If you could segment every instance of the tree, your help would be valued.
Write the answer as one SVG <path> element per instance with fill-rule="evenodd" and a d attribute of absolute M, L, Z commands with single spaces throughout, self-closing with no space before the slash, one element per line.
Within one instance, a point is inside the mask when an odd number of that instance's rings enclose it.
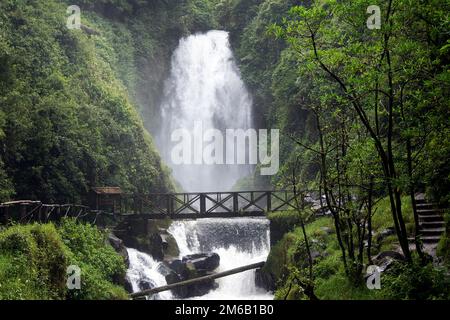
<path fill-rule="evenodd" d="M 420 88 L 431 79 L 436 80 L 435 47 L 428 45 L 426 37 L 436 33 L 441 35 L 445 29 L 438 23 L 446 17 L 439 11 L 425 17 L 419 12 L 430 13 L 429 4 L 424 4 L 418 1 L 389 1 L 380 9 L 383 14 L 381 30 L 369 30 L 366 26 L 366 9 L 370 5 L 369 1 L 316 1 L 308 8 L 300 6 L 292 8 L 290 18 L 285 20 L 283 25 L 274 25 L 271 30 L 279 37 L 285 38 L 290 45 L 304 60 L 305 67 L 315 71 L 314 75 L 332 86 L 332 94 L 341 106 L 347 107 L 365 130 L 364 134 L 375 146 L 378 162 L 381 169 L 385 188 L 390 201 L 392 216 L 399 243 L 407 260 L 411 259 L 407 232 L 403 216 L 401 195 L 405 191 L 413 197 L 418 183 L 413 183 L 413 161 L 421 151 L 420 143 L 413 145 L 418 139 L 404 134 L 408 132 L 415 132 L 425 124 L 419 118 L 417 122 L 408 121 L 419 109 L 414 107 L 419 91 L 420 101 L 423 97 Z M 421 253 L 419 237 L 415 237 L 416 247 Z M 418 222 L 416 214 L 416 236 L 418 233 Z M 429 31 L 429 25 L 436 27 L 433 31 Z M 403 145 L 406 145 L 406 158 Z"/>

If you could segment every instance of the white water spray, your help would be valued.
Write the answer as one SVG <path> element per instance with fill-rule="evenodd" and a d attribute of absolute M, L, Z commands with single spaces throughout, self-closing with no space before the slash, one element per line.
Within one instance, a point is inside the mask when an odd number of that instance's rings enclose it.
<path fill-rule="evenodd" d="M 266 260 L 270 249 L 269 230 L 269 223 L 267 219 L 255 218 L 215 219 L 200 219 L 196 221 L 175 221 L 168 230 L 176 240 L 180 249 L 180 257 L 201 252 L 214 252 L 220 255 L 220 265 L 216 272 L 227 271 L 239 267 Z M 272 299 L 273 295 L 255 285 L 255 269 L 244 272 L 223 278 L 217 280 L 219 287 L 206 295 L 193 299 L 228 300 Z"/>
<path fill-rule="evenodd" d="M 246 130 L 252 127 L 252 100 L 241 78 L 230 47 L 228 33 L 224 31 L 211 31 L 205 34 L 197 34 L 181 39 L 179 45 L 172 58 L 172 65 L 170 77 L 166 82 L 163 102 L 161 106 L 162 118 L 161 131 L 157 137 L 157 143 L 164 159 L 172 169 L 174 178 L 179 182 L 185 191 L 196 192 L 229 191 L 239 179 L 251 173 L 252 165 L 208 165 L 204 164 L 176 165 L 172 162 L 171 152 L 176 143 L 171 141 L 171 134 L 178 129 L 184 129 L 190 132 L 194 137 L 194 141 L 189 147 L 194 157 L 202 156 L 195 146 L 204 146 L 203 137 L 196 137 L 194 130 L 195 123 L 202 122 L 203 130 L 216 129 L 225 134 L 225 129 L 241 129 Z"/>
<path fill-rule="evenodd" d="M 131 283 L 133 292 L 138 292 L 149 288 L 147 287 L 142 287 L 141 283 L 154 287 L 159 287 L 167 284 L 165 277 L 158 271 L 160 263 L 156 262 L 152 257 L 144 253 L 138 251 L 134 249 L 129 248 L 127 249 L 130 265 L 130 267 L 127 272 L 126 276 L 129 282 Z M 172 294 L 168 291 L 164 291 L 153 297 L 153 299 L 157 299 L 168 300 L 173 298 Z"/>

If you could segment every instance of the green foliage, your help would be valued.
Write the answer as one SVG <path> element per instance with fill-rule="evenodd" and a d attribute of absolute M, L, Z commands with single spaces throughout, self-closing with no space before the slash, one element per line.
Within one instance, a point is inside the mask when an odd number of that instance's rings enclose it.
<path fill-rule="evenodd" d="M 390 204 L 389 199 L 386 197 L 380 199 L 374 206 L 374 214 L 372 220 L 373 229 L 382 231 L 382 230 L 393 227 L 392 216 Z M 404 214 L 404 219 L 408 230 L 412 232 L 414 225 L 414 220 L 412 206 L 410 197 L 406 196 L 402 196 L 402 207 Z"/>
<path fill-rule="evenodd" d="M 3 145 L 0 164 L 0 175 L 5 176 L 2 180 L 2 198 L 9 198 L 15 190 L 17 198 L 37 198 L 44 201 L 73 202 L 85 201 L 86 194 L 90 187 L 98 185 L 117 185 L 130 192 L 156 190 L 161 191 L 171 189 L 171 183 L 152 142 L 142 123 L 120 78 L 131 87 L 136 81 L 129 73 L 131 62 L 125 60 L 135 56 L 131 45 L 118 51 L 112 43 L 130 36 L 124 28 L 118 28 L 123 32 L 110 39 L 99 36 L 89 37 L 81 31 L 66 29 L 66 6 L 56 1 L 20 3 L 13 1 L 2 1 L 1 10 L 8 13 L 0 16 L 1 31 L 0 44 L 0 57 L 7 64 L 2 67 L 7 75 L 1 77 L 0 94 L 0 141 Z M 83 16 L 83 23 L 91 25 L 88 14 Z"/>
<path fill-rule="evenodd" d="M 389 299 L 410 299 L 414 300 L 435 299 L 444 299 L 446 300 L 450 298 L 450 281 L 448 275 L 448 270 L 444 268 L 437 268 L 430 264 L 424 266 L 416 259 L 411 264 L 407 264 L 398 262 L 387 272 L 382 274 L 381 281 L 382 289 L 379 294 L 383 297 Z"/>
<path fill-rule="evenodd" d="M 306 225 L 307 237 L 314 243 L 313 250 L 320 252 L 322 256 L 314 261 L 315 292 L 319 299 L 342 300 L 395 299 L 448 299 L 448 276 L 446 267 L 437 268 L 431 264 L 422 268 L 418 261 L 414 260 L 412 265 L 396 264 L 392 271 L 382 274 L 382 290 L 378 292 L 367 289 L 363 280 L 356 284 L 347 277 L 342 264 L 342 255 L 335 237 L 329 230 L 334 231 L 331 217 L 323 217 Z M 264 271 L 271 273 L 277 280 L 277 289 L 275 293 L 275 299 L 305 299 L 301 288 L 289 278 L 295 268 L 305 268 L 306 257 L 302 251 L 303 237 L 300 228 L 296 228 L 284 235 L 276 245 L 272 247 Z M 382 199 L 377 202 L 375 214 L 373 220 L 373 230 L 375 234 L 393 226 L 388 199 Z M 380 251 L 393 250 L 396 245 L 397 237 L 393 235 L 382 239 Z M 444 257 L 448 250 L 445 246 L 448 240 L 444 235 L 439 246 L 438 255 Z M 407 226 L 412 223 L 412 214 L 410 206 L 405 198 Z M 282 219 L 283 215 L 275 215 L 277 219 Z M 377 248 L 373 248 L 374 254 Z M 326 233 L 324 228 L 329 229 Z"/>
<path fill-rule="evenodd" d="M 321 299 L 328 300 L 371 300 L 376 298 L 376 295 L 374 291 L 369 289 L 363 284 L 355 286 L 348 278 L 343 271 L 339 271 L 330 277 L 325 279 L 321 278 L 318 278 L 316 284 L 316 293 Z"/>
<path fill-rule="evenodd" d="M 438 244 L 438 246 L 436 250 L 438 258 L 439 257 L 441 257 L 444 263 L 447 267 L 450 266 L 450 236 L 449 232 L 450 228 L 450 212 L 447 210 L 444 215 L 445 223 L 445 231 L 440 240 Z"/>
<path fill-rule="evenodd" d="M 107 233 L 99 231 L 96 227 L 89 224 L 78 223 L 72 219 L 64 219 L 58 229 L 62 239 L 66 245 L 74 254 L 75 261 L 88 265 L 99 271 L 102 277 L 110 281 L 114 281 L 117 279 L 124 278 L 126 269 L 123 262 L 123 258 L 115 253 L 114 249 L 110 246 L 105 244 L 107 240 Z"/>
<path fill-rule="evenodd" d="M 125 270 L 125 265 L 122 257 L 117 254 L 105 241 L 105 235 L 95 227 L 76 222 L 72 219 L 65 219 L 59 227 L 49 224 L 15 225 L 0 232 L 0 299 L 36 299 L 40 300 L 53 299 L 126 299 L 127 295 L 122 287 L 116 284 L 123 281 Z M 66 270 L 69 265 L 75 265 L 81 268 L 81 290 L 67 290 L 66 285 L 67 277 Z"/>
<path fill-rule="evenodd" d="M 297 227 L 300 223 L 300 217 L 296 211 L 286 211 L 284 212 L 273 212 L 268 215 L 268 219 L 270 220 L 271 225 L 271 229 L 275 230 L 278 234 L 283 235 L 291 231 Z"/>
<path fill-rule="evenodd" d="M 35 224 L 26 226 L 13 226 L 0 233 L 0 299 L 63 299 L 66 291 L 66 269 L 68 265 L 68 252 L 60 238 L 54 225 L 39 225 Z"/>

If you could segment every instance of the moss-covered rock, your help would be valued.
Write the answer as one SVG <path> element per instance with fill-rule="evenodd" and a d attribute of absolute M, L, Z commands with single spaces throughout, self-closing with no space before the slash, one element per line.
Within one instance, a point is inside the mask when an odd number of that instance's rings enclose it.
<path fill-rule="evenodd" d="M 136 218 L 124 219 L 116 228 L 115 234 L 121 239 L 123 240 L 126 247 L 133 248 L 151 255 L 156 260 L 161 261 L 165 258 L 173 258 L 179 256 L 179 250 L 175 240 L 167 231 L 167 229 L 172 223 L 170 219 L 157 220 L 147 219 L 143 217 Z"/>

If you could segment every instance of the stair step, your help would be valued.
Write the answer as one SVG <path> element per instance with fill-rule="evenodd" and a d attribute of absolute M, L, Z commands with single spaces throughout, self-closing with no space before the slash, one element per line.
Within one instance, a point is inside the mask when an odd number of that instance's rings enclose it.
<path fill-rule="evenodd" d="M 443 221 L 443 216 L 439 215 L 419 215 L 419 219 L 422 221 L 427 222 L 434 222 Z"/>
<path fill-rule="evenodd" d="M 431 228 L 439 228 L 444 227 L 444 221 L 437 221 L 435 222 L 421 222 L 419 223 L 420 227 L 424 229 Z"/>
<path fill-rule="evenodd" d="M 416 203 L 416 207 L 419 208 L 437 208 L 440 206 L 436 203 L 429 203 L 423 202 L 425 203 Z"/>
<path fill-rule="evenodd" d="M 445 210 L 441 209 L 435 209 L 437 208 L 429 209 L 419 209 L 418 207 L 417 212 L 419 214 L 424 214 L 437 213 L 441 213 Z"/>
<path fill-rule="evenodd" d="M 422 236 L 421 239 L 423 243 L 438 243 L 441 237 L 439 236 Z M 414 238 L 409 238 L 407 239 L 411 242 L 414 242 Z"/>
<path fill-rule="evenodd" d="M 420 230 L 420 233 L 425 236 L 438 236 L 442 235 L 445 231 L 445 228 L 430 228 L 428 229 L 424 229 Z"/>

